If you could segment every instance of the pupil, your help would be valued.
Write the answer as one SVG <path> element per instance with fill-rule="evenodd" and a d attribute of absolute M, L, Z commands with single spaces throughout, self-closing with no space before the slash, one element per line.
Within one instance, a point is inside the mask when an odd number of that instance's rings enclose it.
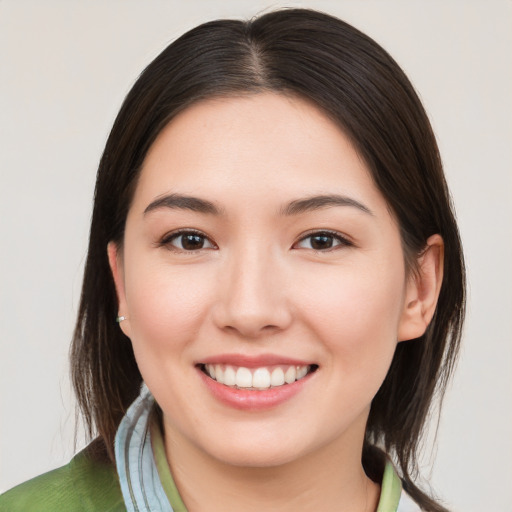
<path fill-rule="evenodd" d="M 312 248 L 318 250 L 331 248 L 333 243 L 332 236 L 328 235 L 317 235 L 312 237 L 311 244 Z"/>
<path fill-rule="evenodd" d="M 199 235 L 194 234 L 191 234 L 187 235 L 183 235 L 182 241 L 182 245 L 184 249 L 190 250 L 194 250 L 202 248 L 203 244 L 203 239 L 204 238 Z"/>

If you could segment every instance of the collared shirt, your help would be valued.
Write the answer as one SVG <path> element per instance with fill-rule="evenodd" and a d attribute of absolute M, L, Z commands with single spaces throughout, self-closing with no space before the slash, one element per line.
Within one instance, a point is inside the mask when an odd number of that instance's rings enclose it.
<path fill-rule="evenodd" d="M 188 512 L 171 474 L 165 451 L 163 436 L 155 415 L 155 401 L 148 388 L 143 384 L 139 395 L 129 408 L 119 426 L 115 441 L 115 456 L 120 485 L 128 512 L 149 512 L 153 510 L 164 512 Z M 419 512 L 420 510 L 402 489 L 401 481 L 392 465 L 389 461 L 385 467 L 381 487 L 381 492 L 377 512 Z"/>
<path fill-rule="evenodd" d="M 96 460 L 92 454 L 94 450 L 89 447 L 75 456 L 69 464 L 24 483 L 0 496 L 0 512 L 98 512 L 188 512 L 171 474 L 166 456 L 163 435 L 152 411 L 154 410 L 154 399 L 144 385 L 140 395 L 129 408 L 119 427 L 115 442 L 116 466 Z M 402 489 L 401 482 L 392 464 L 388 462 L 385 468 L 381 485 L 381 493 L 377 512 L 420 512 L 419 508 Z"/>
<path fill-rule="evenodd" d="M 402 488 L 401 481 L 390 461 L 386 464 L 381 486 L 381 492 L 378 507 L 376 512 L 420 512 L 420 508 L 414 502 L 411 498 Z M 154 458 L 160 480 L 163 488 L 174 512 L 187 512 L 187 508 L 183 502 L 170 471 L 166 456 L 163 438 L 160 429 L 154 422 L 151 427 L 151 432 Z"/>

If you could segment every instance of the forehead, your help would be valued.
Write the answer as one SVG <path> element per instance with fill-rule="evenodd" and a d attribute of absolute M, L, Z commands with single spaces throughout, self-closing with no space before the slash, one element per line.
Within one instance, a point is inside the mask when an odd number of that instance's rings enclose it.
<path fill-rule="evenodd" d="M 250 200 L 261 193 L 267 196 L 301 196 L 305 193 L 342 193 L 379 201 L 384 201 L 374 184 L 367 167 L 342 129 L 318 108 L 303 99 L 272 93 L 263 93 L 242 97 L 224 97 L 201 101 L 189 107 L 178 115 L 162 130 L 146 156 L 134 199 L 143 196 L 146 201 L 159 195 L 174 192 L 198 195 L 219 196 Z"/>

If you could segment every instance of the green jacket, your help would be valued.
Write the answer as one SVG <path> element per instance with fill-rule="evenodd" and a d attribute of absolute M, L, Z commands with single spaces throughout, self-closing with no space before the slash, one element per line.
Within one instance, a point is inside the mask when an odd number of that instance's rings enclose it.
<path fill-rule="evenodd" d="M 99 462 L 91 456 L 92 451 L 90 445 L 74 457 L 69 464 L 39 476 L 17 486 L 0 496 L 0 512 L 125 512 L 126 510 L 115 466 L 111 463 Z M 381 496 L 377 512 L 396 512 L 402 492 L 401 483 L 391 463 L 387 462 L 382 481 Z M 170 502 L 176 512 L 187 512 L 176 488 L 165 458 L 162 440 L 157 435 L 154 440 L 156 447 L 155 459 L 159 475 Z"/>
<path fill-rule="evenodd" d="M 112 464 L 93 461 L 87 448 L 75 456 L 67 465 L 44 474 L 15 487 L 0 497 L 0 512 L 117 512 L 126 511 L 115 468 Z"/>

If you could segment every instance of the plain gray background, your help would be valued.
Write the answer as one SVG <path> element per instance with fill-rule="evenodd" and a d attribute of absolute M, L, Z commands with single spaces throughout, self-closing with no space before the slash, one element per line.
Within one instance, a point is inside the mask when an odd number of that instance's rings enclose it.
<path fill-rule="evenodd" d="M 96 167 L 109 129 L 123 98 L 141 69 L 174 38 L 201 22 L 221 17 L 249 17 L 266 9 L 288 6 L 312 7 L 337 15 L 377 39 L 400 63 L 420 93 L 437 134 L 458 216 L 466 253 L 470 291 L 467 325 L 459 368 L 446 398 L 434 452 L 428 441 L 425 446 L 424 473 L 436 490 L 456 512 L 512 511 L 512 326 L 512 227 L 512 2 L 508 0 L 354 0 L 287 2 L 236 0 L 140 1 L 0 0 L 0 427 L 0 491 L 67 461 L 73 453 L 74 404 L 68 377 L 67 353 L 78 303 Z"/>

